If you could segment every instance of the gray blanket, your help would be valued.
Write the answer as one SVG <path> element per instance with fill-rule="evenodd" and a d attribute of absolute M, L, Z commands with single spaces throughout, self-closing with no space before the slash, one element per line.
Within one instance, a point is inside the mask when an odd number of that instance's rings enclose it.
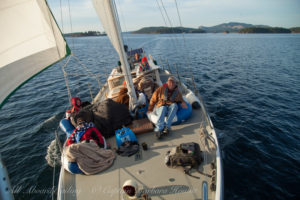
<path fill-rule="evenodd" d="M 66 155 L 69 162 L 77 162 L 78 165 L 81 170 L 87 175 L 91 175 L 99 173 L 110 167 L 113 163 L 115 158 L 115 156 L 112 150 L 108 150 L 101 148 L 99 148 L 97 144 L 95 142 L 91 141 L 90 143 L 85 143 L 73 144 L 67 147 L 66 151 Z"/>

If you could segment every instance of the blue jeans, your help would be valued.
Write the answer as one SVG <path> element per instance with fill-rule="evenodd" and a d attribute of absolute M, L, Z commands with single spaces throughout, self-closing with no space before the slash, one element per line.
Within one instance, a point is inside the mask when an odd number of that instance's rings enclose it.
<path fill-rule="evenodd" d="M 154 131 L 161 131 L 163 130 L 165 126 L 169 129 L 170 129 L 172 122 L 172 121 L 176 114 L 178 109 L 177 103 L 174 103 L 168 106 L 162 106 L 154 109 L 154 111 L 153 111 L 156 116 L 158 116 L 158 120 L 156 124 L 155 123 L 155 127 Z M 167 117 L 166 123 L 165 121 L 165 117 Z"/>

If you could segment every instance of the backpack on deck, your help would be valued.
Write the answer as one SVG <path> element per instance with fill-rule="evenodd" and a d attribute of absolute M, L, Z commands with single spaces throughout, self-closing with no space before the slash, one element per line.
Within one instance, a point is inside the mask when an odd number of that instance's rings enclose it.
<path fill-rule="evenodd" d="M 189 173 L 190 170 L 194 168 L 198 171 L 198 168 L 200 164 L 201 164 L 203 160 L 202 155 L 199 144 L 192 142 L 188 143 L 183 143 L 178 146 L 170 151 L 168 151 L 165 158 L 165 162 L 167 166 L 175 168 L 178 167 L 183 167 L 185 173 L 191 176 Z"/>

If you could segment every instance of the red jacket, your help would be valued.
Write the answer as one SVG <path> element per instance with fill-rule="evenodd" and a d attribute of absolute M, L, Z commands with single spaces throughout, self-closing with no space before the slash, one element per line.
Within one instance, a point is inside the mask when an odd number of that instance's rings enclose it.
<path fill-rule="evenodd" d="M 91 127 L 87 129 L 80 139 L 80 141 L 89 140 L 94 140 L 100 147 L 104 147 L 104 140 L 101 134 L 98 130 L 98 129 L 94 127 Z M 66 146 L 68 146 L 74 143 L 76 143 L 76 138 L 75 140 L 76 134 L 75 136 L 76 129 L 75 129 L 68 139 L 66 143 Z"/>
<path fill-rule="evenodd" d="M 81 101 L 79 97 L 72 97 L 72 103 L 73 107 L 71 112 L 74 113 L 75 112 L 76 113 L 80 112 L 78 111 L 82 108 L 81 104 L 79 107 L 76 103 L 77 102 L 75 101 L 80 100 L 81 103 Z"/>

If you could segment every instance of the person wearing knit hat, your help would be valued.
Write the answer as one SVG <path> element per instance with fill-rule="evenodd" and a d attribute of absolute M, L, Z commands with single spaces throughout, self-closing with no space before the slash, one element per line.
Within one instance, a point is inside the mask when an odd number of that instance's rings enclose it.
<path fill-rule="evenodd" d="M 168 79 L 167 83 L 163 84 L 163 85 L 156 89 L 151 98 L 148 108 L 148 114 L 152 113 L 158 117 L 158 119 L 156 123 L 155 122 L 155 127 L 154 131 L 157 138 L 160 139 L 163 134 L 168 134 L 168 131 L 169 133 L 171 127 L 172 121 L 176 114 L 178 109 L 178 107 L 177 103 L 180 103 L 182 108 L 187 109 L 187 105 L 184 100 L 181 93 L 178 88 L 177 84 L 177 80 L 174 76 L 170 76 Z M 165 117 L 167 118 L 166 123 L 165 121 Z"/>
<path fill-rule="evenodd" d="M 142 64 L 144 61 L 145 63 L 148 62 L 147 57 L 145 55 L 141 60 Z"/>
<path fill-rule="evenodd" d="M 172 81 L 177 84 L 178 82 L 177 78 L 173 77 L 175 76 L 170 76 L 168 79 L 168 81 Z"/>
<path fill-rule="evenodd" d="M 70 120 L 71 114 L 71 110 L 67 110 L 65 114 L 66 115 L 65 118 L 69 120 Z"/>
<path fill-rule="evenodd" d="M 73 113 L 78 113 L 81 108 L 82 110 L 82 103 L 79 97 L 72 97 L 72 103 L 73 107 L 71 111 Z"/>
<path fill-rule="evenodd" d="M 150 70 L 150 67 L 146 56 L 142 58 L 141 61 L 141 65 L 140 63 L 137 71 L 137 75 L 138 75 L 148 70 Z"/>

